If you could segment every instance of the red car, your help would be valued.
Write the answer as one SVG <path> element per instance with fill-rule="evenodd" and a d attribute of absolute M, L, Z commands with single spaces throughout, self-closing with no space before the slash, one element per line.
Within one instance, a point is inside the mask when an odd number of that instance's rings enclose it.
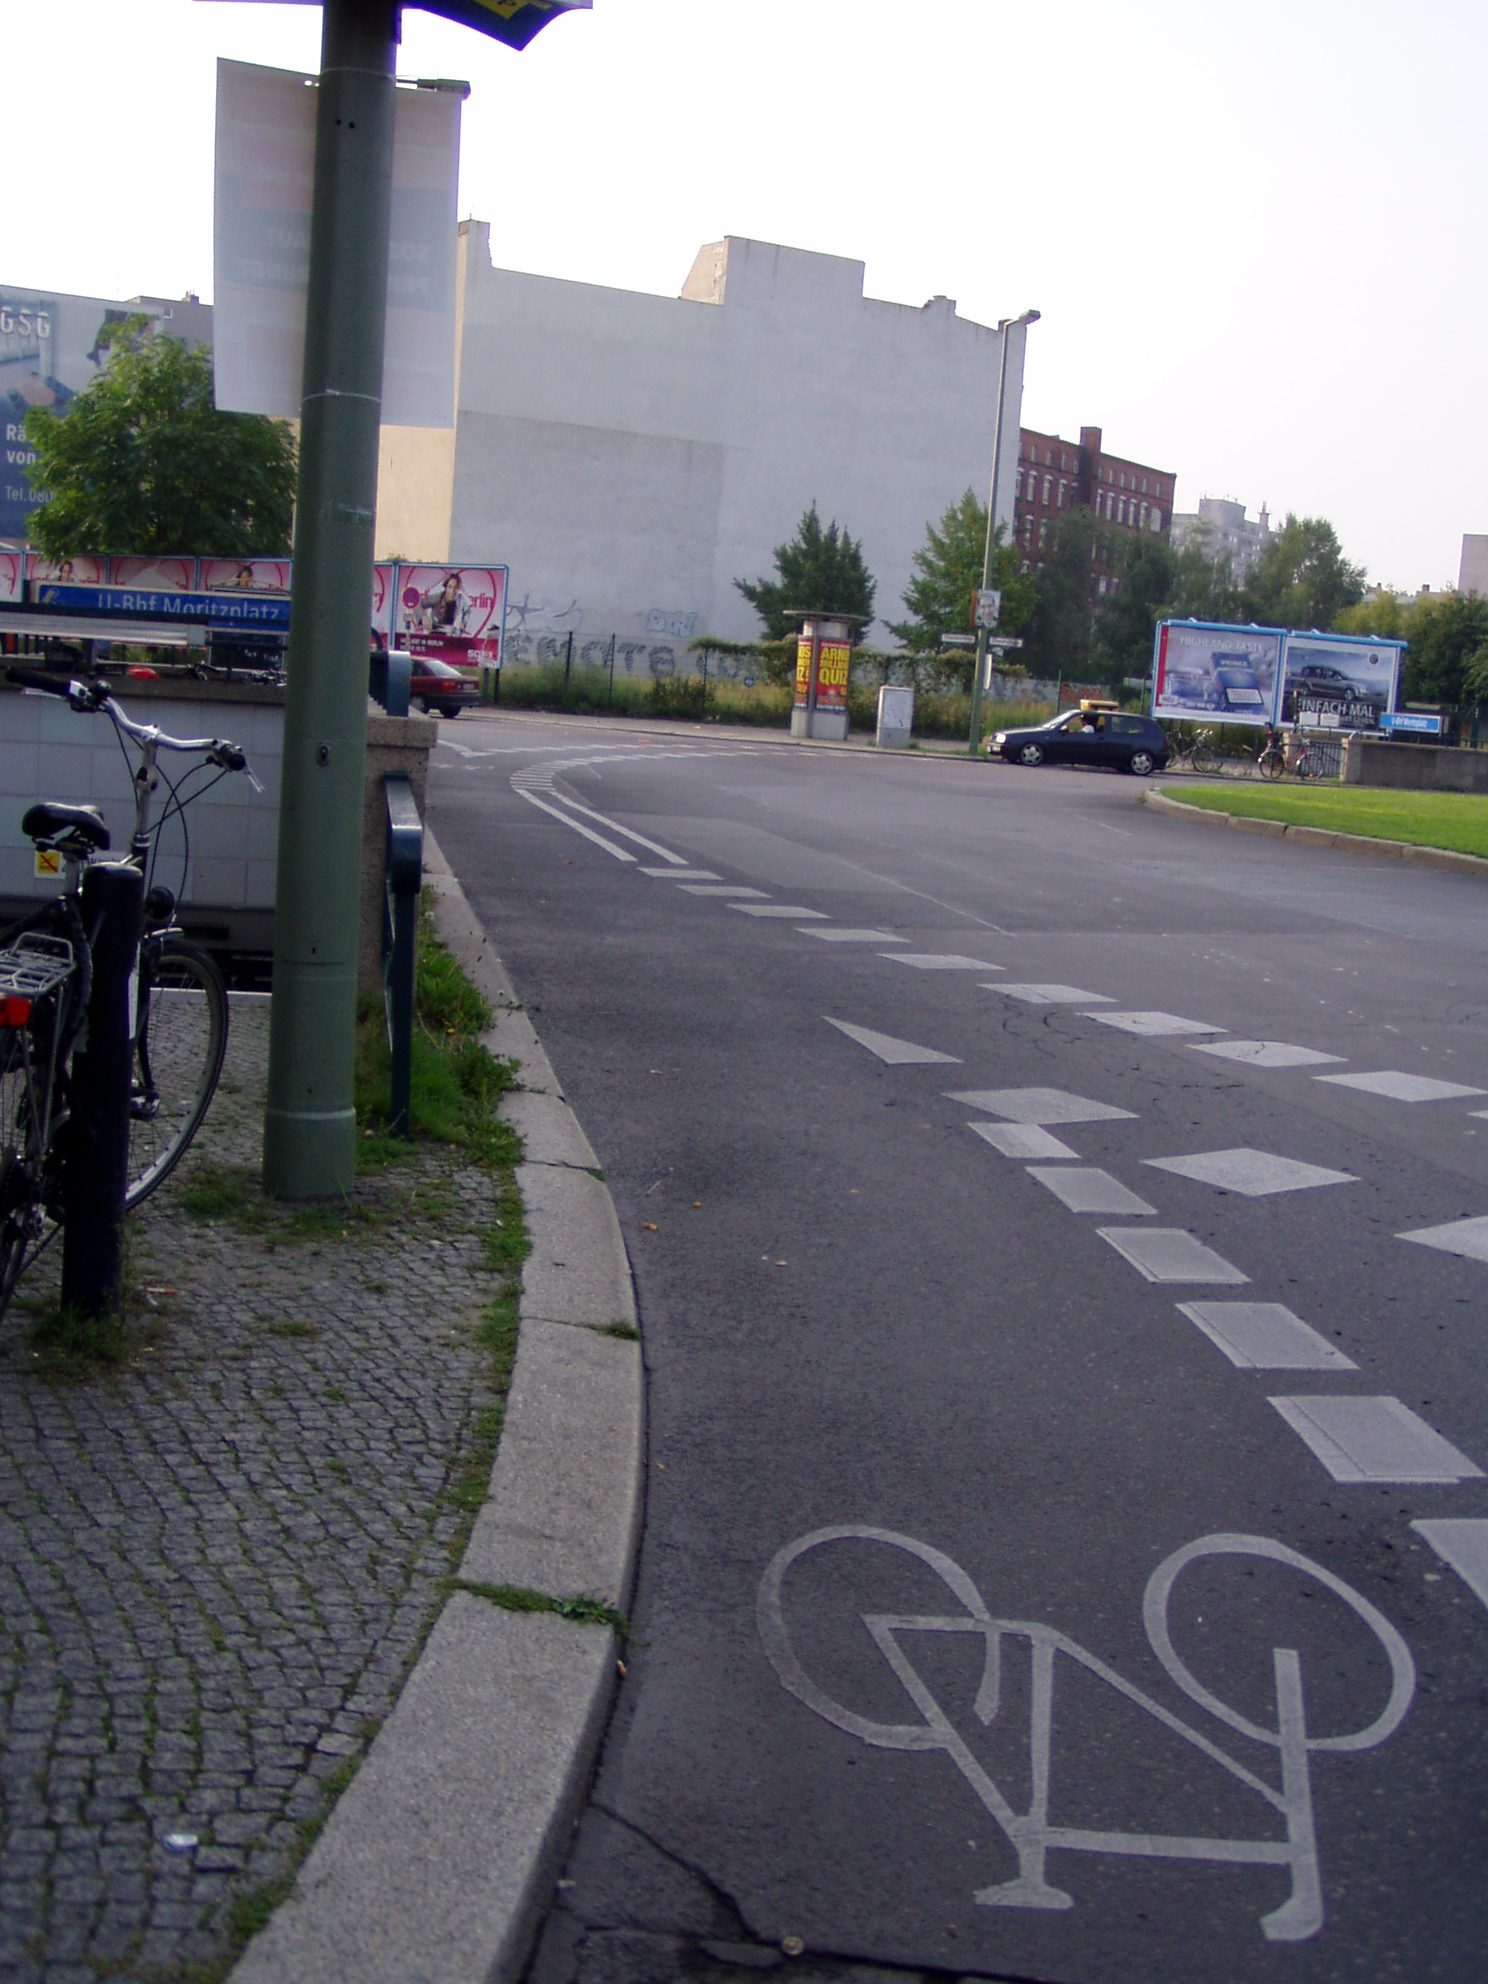
<path fill-rule="evenodd" d="M 479 700 L 478 681 L 453 665 L 432 656 L 413 655 L 410 684 L 410 704 L 419 706 L 427 714 L 455 718 L 464 709 L 475 707 Z"/>

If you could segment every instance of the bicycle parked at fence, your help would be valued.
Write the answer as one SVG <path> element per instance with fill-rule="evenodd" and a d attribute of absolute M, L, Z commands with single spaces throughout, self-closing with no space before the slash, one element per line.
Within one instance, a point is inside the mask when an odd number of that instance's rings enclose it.
<path fill-rule="evenodd" d="M 176 894 L 154 881 L 163 826 L 176 817 L 186 838 L 185 808 L 224 776 L 242 771 L 260 792 L 242 749 L 219 738 L 181 739 L 130 719 L 103 685 L 11 668 L 7 678 L 25 688 L 64 698 L 77 713 L 109 717 L 131 770 L 136 822 L 127 859 L 144 875 L 146 890 L 134 989 L 126 1210 L 138 1204 L 170 1174 L 199 1128 L 217 1086 L 226 1046 L 228 1011 L 225 984 L 215 962 L 174 927 Z M 85 927 L 81 905 L 83 871 L 110 848 L 110 833 L 97 806 L 43 801 L 29 808 L 20 824 L 39 852 L 60 859 L 63 885 L 59 895 L 0 934 L 0 1315 L 22 1271 L 54 1238 L 62 1218 L 62 1166 L 72 1099 L 71 1058 L 82 1032 L 91 985 L 91 949 L 98 932 Z M 162 751 L 199 755 L 202 761 L 174 782 L 156 763 Z M 162 778 L 171 794 L 152 827 L 152 800 Z M 217 775 L 188 788 L 186 779 L 209 768 Z"/>
<path fill-rule="evenodd" d="M 1295 724 L 1289 733 L 1272 732 L 1257 761 L 1260 776 L 1274 781 L 1287 774 L 1303 780 L 1333 776 L 1325 746 L 1310 737 Z"/>

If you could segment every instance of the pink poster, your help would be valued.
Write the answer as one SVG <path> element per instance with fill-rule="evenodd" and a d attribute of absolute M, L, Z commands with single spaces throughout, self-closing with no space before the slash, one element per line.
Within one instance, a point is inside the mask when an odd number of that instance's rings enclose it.
<path fill-rule="evenodd" d="M 507 573 L 505 568 L 397 567 L 398 594 L 396 623 L 397 643 L 414 654 L 433 655 L 452 663 L 499 668 Z"/>
<path fill-rule="evenodd" d="M 199 567 L 198 589 L 207 592 L 228 591 L 282 596 L 290 592 L 291 560 L 245 559 L 201 559 Z"/>
<path fill-rule="evenodd" d="M 25 576 L 28 582 L 86 586 L 101 585 L 106 582 L 107 559 L 101 555 L 78 554 L 57 559 L 51 559 L 37 552 L 27 551 L 25 555 Z"/>
<path fill-rule="evenodd" d="M 114 556 L 109 561 L 109 583 L 114 586 L 126 586 L 141 590 L 189 592 L 195 590 L 197 560 L 187 557 Z"/>
<path fill-rule="evenodd" d="M 389 644 L 392 622 L 392 599 L 395 568 L 389 564 L 377 564 L 373 566 L 370 611 L 370 619 L 373 649 L 385 652 Z"/>
<path fill-rule="evenodd" d="M 22 554 L 18 552 L 0 552 L 0 601 L 19 602 L 22 597 Z"/>

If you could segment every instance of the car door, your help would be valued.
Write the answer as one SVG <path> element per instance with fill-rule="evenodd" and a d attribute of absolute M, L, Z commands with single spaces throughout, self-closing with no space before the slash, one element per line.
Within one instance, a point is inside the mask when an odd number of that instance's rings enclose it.
<path fill-rule="evenodd" d="M 1104 740 L 1101 733 L 1096 727 L 1097 719 L 1076 712 L 1063 727 L 1063 740 L 1062 761 L 1072 765 L 1090 767 L 1100 763 Z"/>

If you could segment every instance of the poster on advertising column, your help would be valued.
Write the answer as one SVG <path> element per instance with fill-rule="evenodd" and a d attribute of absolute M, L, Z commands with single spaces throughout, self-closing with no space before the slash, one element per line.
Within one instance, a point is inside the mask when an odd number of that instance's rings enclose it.
<path fill-rule="evenodd" d="M 1379 729 L 1381 716 L 1394 710 L 1404 642 L 1311 632 L 1286 635 L 1278 720 L 1311 728 L 1370 730 Z"/>
<path fill-rule="evenodd" d="M 396 646 L 417 655 L 432 656 L 454 665 L 501 669 L 507 576 L 506 568 L 485 568 L 399 565 L 396 569 Z"/>
<path fill-rule="evenodd" d="M 1152 715 L 1160 719 L 1268 725 L 1273 719 L 1281 673 L 1282 630 L 1192 621 L 1160 622 L 1155 636 Z"/>

